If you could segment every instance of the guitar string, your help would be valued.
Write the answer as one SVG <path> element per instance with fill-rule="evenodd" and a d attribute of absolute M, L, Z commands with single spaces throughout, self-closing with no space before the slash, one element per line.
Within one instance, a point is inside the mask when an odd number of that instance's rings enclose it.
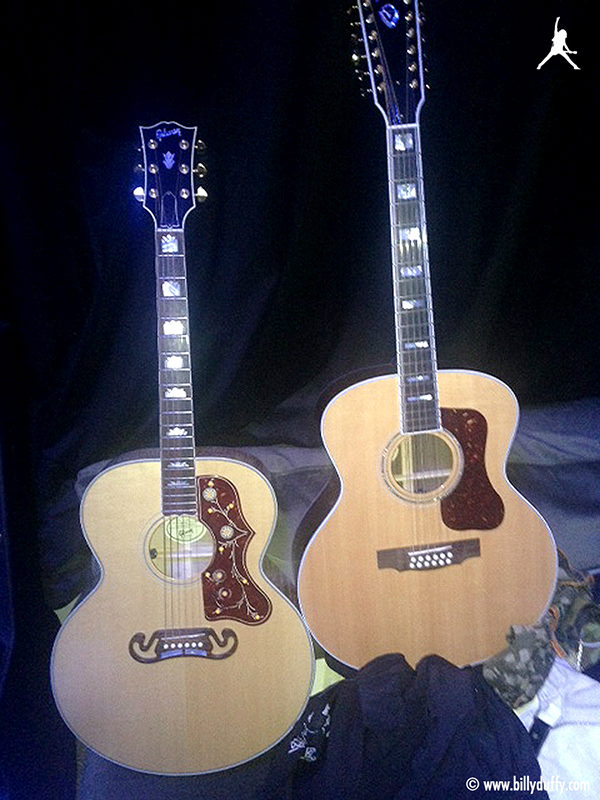
<path fill-rule="evenodd" d="M 170 463 L 187 464 L 187 467 L 180 467 L 174 471 L 176 484 L 173 488 L 173 511 L 171 522 L 174 526 L 174 561 L 171 568 L 173 579 L 171 590 L 174 596 L 174 608 L 173 631 L 180 640 L 191 616 L 189 605 L 190 600 L 187 584 L 194 579 L 194 552 L 196 547 L 194 537 L 194 525 L 189 519 L 193 516 L 188 509 L 190 472 L 190 464 L 194 468 L 193 429 L 188 418 L 193 407 L 193 398 L 191 386 L 191 371 L 185 368 L 191 366 L 189 362 L 189 318 L 187 305 L 187 288 L 185 284 L 185 271 L 181 255 L 177 258 L 171 255 L 167 258 L 168 274 L 179 283 L 179 293 L 174 305 L 177 310 L 175 315 L 182 327 L 178 340 L 177 355 L 183 358 L 182 370 L 174 366 L 174 381 L 185 386 L 186 397 L 178 402 L 178 410 L 169 424 L 184 431 L 182 437 L 174 436 L 172 442 L 176 447 L 170 458 Z M 192 447 L 192 459 L 189 456 L 190 443 Z M 184 470 L 181 478 L 179 470 Z M 193 504 L 197 509 L 197 499 Z M 195 493 L 195 480 L 192 480 Z"/>
<path fill-rule="evenodd" d="M 169 453 L 166 442 L 168 420 L 173 416 L 170 412 L 180 403 L 173 398 L 173 402 L 166 401 L 165 408 L 166 413 L 161 416 L 161 480 L 164 491 L 163 506 L 163 549 L 166 573 L 165 586 L 165 619 L 164 628 L 167 633 L 174 628 L 175 616 L 175 595 L 173 587 L 173 583 L 176 577 L 175 572 L 177 561 L 175 552 L 177 529 L 173 530 L 173 517 L 171 513 L 169 491 Z M 165 378 L 164 385 L 168 383 L 168 374 L 166 368 L 166 354 L 170 348 L 166 336 L 167 306 L 163 299 L 165 295 L 161 294 L 162 284 L 159 284 L 159 304 L 161 308 L 161 317 L 162 335 L 160 356 L 161 360 L 160 368 Z M 162 281 L 168 280 L 171 272 L 168 257 L 163 255 L 160 260 Z"/>
<path fill-rule="evenodd" d="M 423 380 L 422 394 L 429 394 L 428 387 L 437 405 L 437 394 L 434 346 L 431 319 L 431 296 L 427 263 L 422 176 L 419 169 L 420 147 L 418 125 L 401 135 L 413 135 L 412 149 L 401 151 L 393 148 L 391 157 L 393 209 L 392 222 L 395 228 L 394 243 L 397 249 L 394 265 L 395 272 L 394 298 L 398 348 L 399 379 L 404 401 L 402 410 L 403 426 L 409 434 L 407 449 L 409 454 L 406 468 L 412 475 L 408 486 L 414 491 L 418 490 L 420 480 L 424 490 L 431 488 L 442 471 L 434 436 L 423 435 L 423 432 L 437 429 L 438 408 L 434 408 L 433 428 L 431 414 L 425 404 L 433 401 L 419 399 L 419 374 L 428 377 Z M 416 377 L 414 394 L 418 398 L 410 405 L 408 379 Z M 421 276 L 402 274 L 402 266 L 412 268 L 421 267 Z M 419 516 L 414 508 L 415 543 L 421 539 L 417 524 Z M 427 342 L 429 346 L 420 348 L 416 342 Z M 409 356 L 405 344 L 413 343 Z M 394 145 L 394 135 L 391 131 L 389 143 Z M 417 228 L 419 232 L 415 237 L 410 228 Z M 429 478 L 427 472 L 433 473 Z"/>
<path fill-rule="evenodd" d="M 181 232 L 181 253 L 177 256 L 161 253 L 156 231 L 157 279 L 160 392 L 159 402 L 161 511 L 163 578 L 163 613 L 164 629 L 180 639 L 184 628 L 201 618 L 204 610 L 202 582 L 204 537 L 196 538 L 200 506 L 197 494 L 195 474 L 195 443 L 193 419 L 193 398 L 187 286 L 183 232 Z M 173 350 L 166 333 L 165 323 L 173 306 L 178 306 L 180 311 L 172 316 L 180 318 L 183 329 L 177 340 L 178 346 Z M 167 380 L 170 368 L 174 370 L 173 382 L 176 386 L 186 380 L 186 398 L 166 397 Z M 177 472 L 174 481 L 192 482 L 193 492 L 192 513 L 188 507 L 188 486 L 168 486 L 171 471 Z M 178 443 L 175 451 L 165 450 L 179 437 L 168 438 L 171 427 L 180 427 L 189 432 Z M 174 281 L 179 282 L 179 294 L 172 296 L 162 292 L 163 282 Z M 167 364 L 167 354 L 182 356 L 182 373 Z M 158 196 L 163 198 L 162 175 L 159 169 L 156 174 Z M 180 194 L 182 177 L 186 172 L 178 170 L 176 196 Z M 189 465 L 172 470 L 170 465 L 176 463 Z M 180 163 L 186 154 L 183 147 L 178 153 Z M 183 470 L 183 478 L 179 477 L 179 469 Z M 168 302 L 174 298 L 178 301 L 174 304 Z M 191 450 L 191 458 L 184 452 Z"/>
<path fill-rule="evenodd" d="M 411 128 L 409 134 L 412 138 L 412 147 L 408 147 L 401 157 L 403 169 L 403 182 L 408 183 L 410 187 L 415 186 L 417 198 L 407 200 L 408 207 L 414 212 L 406 223 L 409 229 L 416 227 L 418 235 L 410 235 L 407 241 L 407 252 L 409 264 L 413 269 L 422 263 L 420 244 L 422 240 L 422 230 L 418 204 L 419 190 L 415 175 L 416 143 L 415 131 Z M 418 492 L 421 479 L 419 476 L 422 471 L 422 460 L 419 456 L 423 438 L 421 434 L 423 423 L 421 416 L 421 400 L 417 400 L 410 407 L 407 402 L 407 413 L 410 417 L 409 428 L 411 432 L 409 440 L 410 460 L 409 468 L 412 474 L 409 486 L 413 492 Z M 424 336 L 417 324 L 418 309 L 409 308 L 401 315 L 408 318 L 408 339 L 415 346 L 410 355 L 410 377 L 414 377 L 421 372 L 422 350 L 418 345 Z M 412 276 L 406 280 L 409 290 L 407 297 L 409 304 L 414 302 L 417 297 L 422 298 L 422 274 Z M 412 529 L 416 544 L 421 541 L 420 522 L 421 516 L 414 507 Z M 415 434 L 415 415 L 417 419 Z M 417 383 L 417 395 L 420 387 Z"/>
<path fill-rule="evenodd" d="M 166 390 L 166 374 L 163 370 L 164 361 L 165 323 L 164 309 L 162 302 L 162 285 L 164 278 L 163 262 L 158 250 L 158 237 L 155 232 L 155 245 L 157 249 L 157 292 L 159 376 L 165 378 L 160 380 L 159 414 L 160 474 L 161 502 L 162 545 L 163 593 L 163 629 L 168 631 L 169 617 L 169 583 L 170 557 L 167 530 L 168 518 L 166 512 L 167 496 L 166 485 L 167 481 L 166 454 L 164 446 L 164 421 L 170 405 Z"/>
<path fill-rule="evenodd" d="M 178 484 L 181 479 L 177 471 L 172 465 L 183 461 L 183 455 L 180 443 L 175 444 L 178 437 L 170 438 L 170 429 L 181 427 L 186 405 L 188 401 L 184 398 L 173 398 L 173 402 L 169 404 L 169 414 L 165 415 L 161 421 L 161 440 L 163 447 L 161 462 L 165 492 L 165 520 L 164 524 L 165 546 L 165 558 L 168 552 L 167 607 L 168 611 L 165 628 L 174 637 L 179 637 L 182 623 L 182 593 L 177 587 L 185 577 L 187 569 L 184 536 L 185 527 L 178 508 L 181 493 Z M 164 339 L 165 345 L 161 352 L 163 374 L 176 385 L 181 385 L 181 376 L 173 365 L 168 367 L 167 357 L 185 352 L 185 330 L 178 334 L 172 333 L 172 339 Z M 171 294 L 160 298 L 163 324 L 171 317 L 179 318 L 182 314 L 176 307 L 181 305 L 181 296 L 177 295 L 175 303 L 170 302 L 172 298 Z M 162 258 L 164 280 L 179 281 L 178 261 L 173 256 L 167 255 Z"/>
<path fill-rule="evenodd" d="M 170 416 L 170 412 L 177 402 L 167 397 L 167 375 L 165 357 L 167 349 L 166 306 L 162 299 L 166 296 L 161 289 L 169 273 L 167 257 L 161 252 L 158 231 L 155 231 L 155 245 L 157 257 L 157 297 L 159 348 L 159 362 L 158 366 L 160 379 L 160 422 L 159 426 L 160 446 L 160 468 L 162 544 L 163 574 L 163 629 L 167 637 L 173 621 L 173 605 L 174 599 L 172 587 L 173 559 L 173 540 L 169 533 L 171 520 L 168 505 L 168 453 L 166 449 L 166 421 Z M 158 197 L 163 197 L 161 171 L 157 170 L 155 174 Z M 164 646 L 169 645 L 166 637 Z M 160 220 L 156 220 L 159 227 Z"/>
<path fill-rule="evenodd" d="M 201 501 L 198 497 L 195 473 L 195 442 L 191 353 L 187 273 L 184 254 L 178 259 L 171 257 L 172 263 L 177 265 L 177 278 L 180 283 L 180 303 L 184 326 L 183 341 L 183 378 L 189 395 L 184 404 L 186 408 L 177 418 L 177 425 L 187 430 L 176 460 L 187 465 L 188 474 L 183 481 L 191 482 L 191 486 L 184 486 L 180 498 L 185 507 L 185 513 L 176 516 L 177 534 L 176 538 L 177 548 L 178 580 L 184 585 L 177 592 L 180 602 L 176 628 L 180 633 L 187 628 L 193 628 L 203 611 L 202 580 L 204 569 L 204 537 L 199 533 Z M 193 491 L 193 500 L 188 503 L 192 506 L 191 512 L 187 507 L 190 487 Z M 191 457 L 184 452 L 191 451 Z M 190 529 L 190 537 L 185 535 Z"/>
<path fill-rule="evenodd" d="M 406 222 L 402 201 L 398 194 L 398 188 L 407 178 L 406 162 L 396 144 L 402 134 L 391 128 L 388 131 L 388 144 L 390 171 L 390 189 L 392 205 L 391 222 L 393 229 L 392 243 L 395 250 L 393 257 L 393 290 L 394 314 L 396 329 L 396 356 L 398 373 L 397 377 L 398 385 L 397 392 L 400 430 L 405 439 L 400 440 L 400 470 L 399 479 L 402 486 L 406 487 L 409 480 L 409 473 L 412 469 L 409 431 L 406 370 L 406 344 L 409 340 L 409 332 L 402 316 L 402 301 L 406 291 L 407 275 L 403 275 L 403 266 L 408 266 L 409 262 L 408 254 L 409 241 L 406 237 L 405 230 Z M 409 527 L 414 537 L 415 521 L 414 509 L 410 508 L 414 523 Z"/>
<path fill-rule="evenodd" d="M 417 118 L 415 127 L 416 143 L 415 169 L 418 173 L 416 177 L 419 206 L 420 225 L 423 232 L 421 249 L 422 254 L 425 306 L 423 313 L 429 341 L 427 365 L 430 376 L 431 390 L 433 397 L 432 406 L 435 430 L 443 431 L 439 393 L 437 363 L 437 356 L 433 310 L 433 302 L 427 238 L 427 216 L 425 204 L 425 195 L 421 138 L 419 123 Z M 439 480 L 443 483 L 442 471 L 443 467 L 440 450 L 435 446 L 439 440 L 435 437 L 430 437 L 427 441 L 431 444 L 428 459 L 436 473 L 440 476 Z M 418 0 L 415 0 L 414 11 L 418 59 L 421 68 L 422 50 L 420 35 L 420 14 Z M 437 518 L 441 531 L 441 513 Z M 419 80 L 423 82 L 422 68 L 420 74 Z M 453 462 L 449 466 L 452 471 Z M 434 483 L 439 479 L 434 478 Z"/>

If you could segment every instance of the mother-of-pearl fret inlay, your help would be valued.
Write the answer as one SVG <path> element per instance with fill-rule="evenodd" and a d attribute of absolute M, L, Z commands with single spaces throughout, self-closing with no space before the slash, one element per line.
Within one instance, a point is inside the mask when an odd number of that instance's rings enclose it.
<path fill-rule="evenodd" d="M 167 280 L 162 282 L 161 289 L 164 297 L 179 297 L 181 294 L 181 285 L 179 281 L 171 280 Z"/>
<path fill-rule="evenodd" d="M 420 242 L 422 234 L 421 233 L 421 229 L 418 227 L 411 227 L 409 228 L 400 228 L 399 233 L 399 237 L 401 241 L 409 241 Z"/>
<path fill-rule="evenodd" d="M 398 132 L 394 134 L 394 147 L 395 151 L 400 152 L 412 151 L 414 148 L 414 138 L 412 133 L 408 132 Z"/>
<path fill-rule="evenodd" d="M 415 183 L 398 183 L 396 186 L 396 191 L 397 199 L 402 200 L 416 199 L 417 195 L 417 189 Z"/>
<path fill-rule="evenodd" d="M 430 393 L 414 396 L 408 396 L 406 399 L 408 403 L 413 403 L 421 401 L 429 401 L 433 400 L 433 395 Z"/>
<path fill-rule="evenodd" d="M 402 266 L 399 271 L 401 277 L 405 278 L 410 277 L 421 277 L 423 273 L 423 269 L 421 265 Z"/>
<path fill-rule="evenodd" d="M 184 428 L 178 427 L 168 428 L 166 435 L 170 437 L 182 437 L 188 435 L 188 431 Z"/>
<path fill-rule="evenodd" d="M 167 254 L 175 254 L 179 252 L 179 244 L 178 240 L 176 236 L 172 234 L 165 234 L 161 236 L 161 252 Z"/>
<path fill-rule="evenodd" d="M 187 398 L 188 396 L 187 392 L 184 388 L 178 387 L 169 387 L 164 390 L 164 396 L 166 399 L 177 398 Z"/>
<path fill-rule="evenodd" d="M 165 368 L 178 370 L 183 368 L 184 364 L 184 360 L 183 356 L 177 355 L 170 355 L 165 358 Z"/>
<path fill-rule="evenodd" d="M 401 306 L 403 310 L 409 310 L 423 308 L 425 305 L 425 301 L 421 299 L 417 299 L 415 300 L 402 300 Z"/>
<path fill-rule="evenodd" d="M 180 320 L 167 320 L 163 322 L 163 331 L 164 335 L 183 335 L 185 328 L 184 323 Z"/>

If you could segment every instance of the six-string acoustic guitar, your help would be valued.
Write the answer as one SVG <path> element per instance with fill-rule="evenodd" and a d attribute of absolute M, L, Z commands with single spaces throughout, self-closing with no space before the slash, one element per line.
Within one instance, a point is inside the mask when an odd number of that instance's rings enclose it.
<path fill-rule="evenodd" d="M 81 519 L 86 538 L 103 570 L 98 586 L 69 616 L 56 637 L 51 666 L 53 693 L 62 717 L 82 742 L 109 760 L 137 770 L 163 774 L 195 774 L 219 770 L 247 761 L 277 743 L 293 725 L 306 704 L 313 676 L 312 642 L 298 611 L 265 577 L 260 566 L 274 526 L 277 505 L 272 487 L 256 468 L 236 460 L 195 457 L 191 363 L 183 221 L 195 205 L 192 177 L 196 130 L 169 121 L 140 129 L 145 173 L 144 204 L 155 224 L 160 412 L 160 459 L 124 462 L 101 473 L 88 487 L 81 504 Z"/>
<path fill-rule="evenodd" d="M 411 664 L 434 652 L 458 665 L 478 662 L 503 649 L 510 625 L 535 623 L 549 604 L 555 581 L 556 555 L 553 539 L 541 515 L 506 481 L 505 462 L 517 422 L 518 408 L 514 395 L 501 381 L 475 371 L 437 371 L 428 257 L 419 118 L 425 96 L 419 10 L 417 0 L 360 0 L 356 23 L 357 65 L 364 64 L 363 81 L 385 119 L 391 234 L 391 251 L 397 363 L 397 372 L 354 384 L 331 399 L 322 416 L 322 438 L 339 476 L 341 489 L 336 503 L 310 541 L 299 568 L 299 595 L 302 612 L 318 644 L 342 663 L 357 667 L 385 652 L 401 652 Z"/>

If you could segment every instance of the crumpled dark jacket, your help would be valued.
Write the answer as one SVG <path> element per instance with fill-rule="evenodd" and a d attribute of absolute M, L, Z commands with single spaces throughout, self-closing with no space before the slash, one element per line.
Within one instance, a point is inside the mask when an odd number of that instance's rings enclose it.
<path fill-rule="evenodd" d="M 350 677 L 311 698 L 306 711 L 272 761 L 263 796 L 271 800 L 445 800 L 498 798 L 547 800 L 548 796 L 541 786 L 540 770 L 529 735 L 522 723 L 486 683 L 477 668 L 459 668 L 437 656 L 425 657 L 414 671 L 401 655 L 390 654 L 377 658 Z M 484 788 L 484 781 L 508 781 L 511 788 Z"/>

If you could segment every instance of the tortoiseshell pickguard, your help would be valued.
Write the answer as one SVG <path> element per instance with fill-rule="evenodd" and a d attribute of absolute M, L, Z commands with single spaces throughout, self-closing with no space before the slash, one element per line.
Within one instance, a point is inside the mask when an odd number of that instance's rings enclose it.
<path fill-rule="evenodd" d="M 215 541 L 215 554 L 209 567 L 202 576 L 205 617 L 210 620 L 229 619 L 252 625 L 261 624 L 269 617 L 272 609 L 271 601 L 253 581 L 247 569 L 245 556 L 248 544 L 254 533 L 244 518 L 238 493 L 234 485 L 225 478 L 217 476 L 198 476 L 197 481 L 199 511 L 202 522 L 210 529 Z"/>
<path fill-rule="evenodd" d="M 487 435 L 487 421 L 481 413 L 472 409 L 441 408 L 443 427 L 455 437 L 461 446 L 464 461 L 462 477 L 453 492 L 441 500 L 441 511 L 444 524 L 449 528 L 455 530 L 464 530 L 468 529 L 485 530 L 499 527 L 504 517 L 504 503 L 491 484 L 486 471 L 485 462 L 485 451 Z"/>

